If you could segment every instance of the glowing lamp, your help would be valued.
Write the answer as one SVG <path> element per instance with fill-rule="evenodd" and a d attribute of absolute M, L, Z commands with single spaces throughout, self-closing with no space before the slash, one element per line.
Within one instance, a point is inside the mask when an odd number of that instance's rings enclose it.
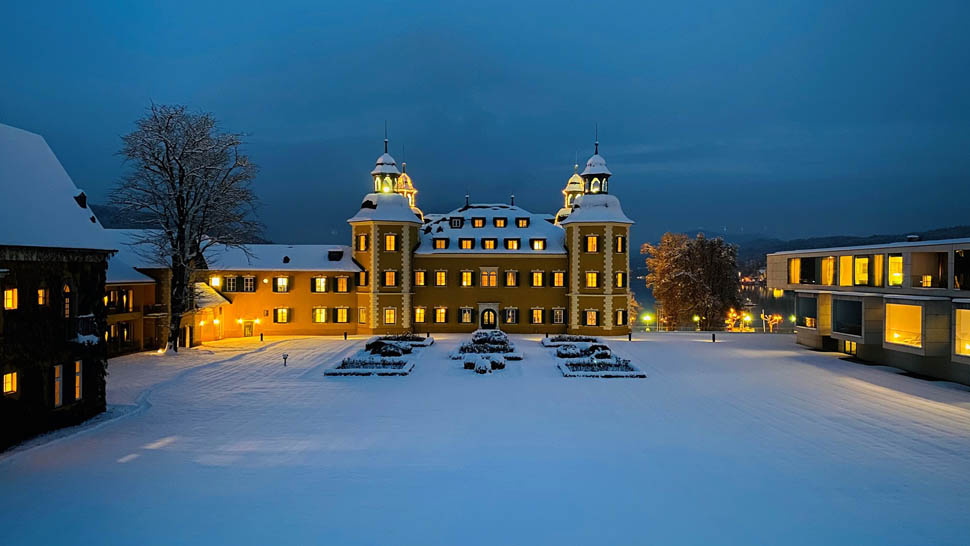
<path fill-rule="evenodd" d="M 200 321 L 199 324 L 199 326 L 204 326 L 205 322 L 206 321 Z"/>
<path fill-rule="evenodd" d="M 211 276 L 209 285 L 215 288 L 219 288 L 221 285 L 221 277 L 217 276 Z"/>
<path fill-rule="evenodd" d="M 242 322 L 243 322 L 241 318 L 236 320 L 237 324 L 242 324 Z"/>
<path fill-rule="evenodd" d="M 218 319 L 214 319 L 213 322 L 213 324 L 218 325 L 220 322 L 220 320 Z"/>
<path fill-rule="evenodd" d="M 791 315 L 789 318 L 790 322 L 795 323 L 796 321 L 796 317 L 795 315 Z"/>
<path fill-rule="evenodd" d="M 692 319 L 693 319 L 694 322 L 698 322 L 700 321 L 700 317 L 698 315 L 694 315 Z"/>
<path fill-rule="evenodd" d="M 260 324 L 260 319 L 255 319 L 254 323 L 256 324 Z"/>

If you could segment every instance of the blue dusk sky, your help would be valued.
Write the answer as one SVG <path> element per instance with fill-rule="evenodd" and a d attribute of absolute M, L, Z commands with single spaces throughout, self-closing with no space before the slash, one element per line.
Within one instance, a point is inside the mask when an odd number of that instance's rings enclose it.
<path fill-rule="evenodd" d="M 463 204 L 466 191 L 478 202 L 504 201 L 514 192 L 518 204 L 535 211 L 555 212 L 577 152 L 581 163 L 591 154 L 594 124 L 598 123 L 602 152 L 614 174 L 610 188 L 636 223 L 637 239 L 654 238 L 666 230 L 714 229 L 784 237 L 897 232 L 970 223 L 970 1 L 866 1 L 504 2 L 236 2 L 8 2 L 0 19 L 0 121 L 44 135 L 77 184 L 102 203 L 126 168 L 117 154 L 121 139 L 150 102 L 184 104 L 214 113 L 227 129 L 249 133 L 247 150 L 261 170 L 256 186 L 267 237 L 278 242 L 346 242 L 346 223 L 371 185 L 368 174 L 381 150 L 385 120 L 389 123 L 392 155 L 407 162 L 425 212 L 445 212 Z"/>

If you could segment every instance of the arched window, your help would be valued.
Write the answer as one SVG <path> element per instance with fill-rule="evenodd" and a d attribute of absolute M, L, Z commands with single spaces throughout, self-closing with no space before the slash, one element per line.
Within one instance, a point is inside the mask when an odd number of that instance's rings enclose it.
<path fill-rule="evenodd" d="M 383 183 L 383 192 L 384 192 L 388 193 L 392 191 L 393 187 L 393 185 L 390 178 L 389 177 L 385 177 Z"/>
<path fill-rule="evenodd" d="M 374 180 L 374 191 L 378 193 L 381 189 L 380 175 L 375 175 Z"/>
<path fill-rule="evenodd" d="M 64 317 L 69 318 L 73 316 L 72 309 L 72 304 L 71 289 L 68 284 L 64 284 L 62 289 L 64 305 Z"/>
<path fill-rule="evenodd" d="M 599 179 L 595 178 L 594 178 L 591 184 L 590 192 L 594 193 L 598 193 L 600 190 L 600 183 Z"/>

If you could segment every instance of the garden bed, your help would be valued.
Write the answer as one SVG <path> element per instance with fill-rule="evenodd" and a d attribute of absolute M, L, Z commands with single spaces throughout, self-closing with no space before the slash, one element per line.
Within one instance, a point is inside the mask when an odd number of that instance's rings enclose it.
<path fill-rule="evenodd" d="M 338 366 L 325 370 L 325 375 L 332 376 L 399 376 L 408 375 L 414 367 L 414 363 L 406 359 L 387 357 L 358 353 L 357 355 L 343 359 Z"/>
<path fill-rule="evenodd" d="M 627 360 L 614 355 L 611 349 L 597 338 L 589 336 L 555 336 L 551 344 L 543 343 L 546 347 L 555 349 L 558 368 L 564 377 L 628 378 L 645 378 L 646 374 Z M 568 342 L 563 339 L 571 339 L 575 341 Z"/>
<path fill-rule="evenodd" d="M 600 339 L 593 336 L 571 335 L 562 334 L 542 339 L 541 344 L 545 347 L 557 347 L 565 345 L 569 345 L 583 343 L 601 343 Z"/>
<path fill-rule="evenodd" d="M 450 354 L 450 358 L 457 360 L 463 360 L 468 354 L 479 355 L 500 355 L 506 360 L 519 360 L 523 358 L 521 353 L 515 351 L 515 347 L 506 334 L 499 330 L 476 330 L 472 335 L 472 339 L 463 343 L 454 351 Z"/>

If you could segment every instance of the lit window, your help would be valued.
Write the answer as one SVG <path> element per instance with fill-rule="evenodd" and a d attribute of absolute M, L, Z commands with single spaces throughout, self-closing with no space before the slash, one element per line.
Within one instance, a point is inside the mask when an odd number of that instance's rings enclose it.
<path fill-rule="evenodd" d="M 288 292 L 289 286 L 289 277 L 276 277 L 274 280 L 274 291 L 280 293 L 284 293 Z"/>
<path fill-rule="evenodd" d="M 473 282 L 473 275 L 471 271 L 461 271 L 461 286 L 468 287 L 472 286 Z"/>
<path fill-rule="evenodd" d="M 616 253 L 626 253 L 626 237 L 622 235 L 617 235 L 615 239 L 614 249 Z"/>
<path fill-rule="evenodd" d="M 37 304 L 40 306 L 44 306 L 48 305 L 49 301 L 49 290 L 45 288 L 37 289 Z"/>
<path fill-rule="evenodd" d="M 492 250 L 496 249 L 497 243 L 497 239 L 482 239 L 482 248 L 488 250 Z"/>
<path fill-rule="evenodd" d="M 955 334 L 955 353 L 959 355 L 970 356 L 970 309 L 956 309 Z"/>
<path fill-rule="evenodd" d="M 243 292 L 255 292 L 256 288 L 256 281 L 255 277 L 249 276 L 243 278 Z"/>
<path fill-rule="evenodd" d="M 888 282 L 889 286 L 902 286 L 903 282 L 903 259 L 902 255 L 889 255 L 888 262 L 889 275 Z"/>
<path fill-rule="evenodd" d="M 505 308 L 505 322 L 508 324 L 516 324 L 518 321 L 518 308 Z"/>
<path fill-rule="evenodd" d="M 852 280 L 853 256 L 839 256 L 839 286 L 852 286 Z"/>
<path fill-rule="evenodd" d="M 434 249 L 448 249 L 448 239 L 442 238 L 434 238 L 433 243 Z"/>
<path fill-rule="evenodd" d="M 544 309 L 540 308 L 532 308 L 531 313 L 530 319 L 532 324 L 542 324 L 544 321 Z"/>
<path fill-rule="evenodd" d="M 800 284 L 801 280 L 801 275 L 800 271 L 801 267 L 801 258 L 792 258 L 788 260 L 788 274 L 789 278 L 788 280 L 789 284 Z"/>
<path fill-rule="evenodd" d="M 211 287 L 215 288 L 219 288 L 221 285 L 221 277 L 219 276 L 212 276 L 210 277 L 210 281 L 209 283 Z"/>
<path fill-rule="evenodd" d="M 436 307 L 435 310 L 435 323 L 445 323 L 447 319 L 447 307 Z"/>
<path fill-rule="evenodd" d="M 503 217 L 494 217 L 493 222 L 494 226 L 498 228 L 502 228 L 506 227 L 507 223 L 507 219 Z"/>
<path fill-rule="evenodd" d="M 426 271 L 415 271 L 414 276 L 414 282 L 415 286 L 426 286 Z"/>
<path fill-rule="evenodd" d="M 885 307 L 885 342 L 916 347 L 922 347 L 922 307 L 917 305 L 893 304 L 887 303 Z"/>
<path fill-rule="evenodd" d="M 54 407 L 60 407 L 63 402 L 63 392 L 62 388 L 63 374 L 63 369 L 62 365 L 54 365 Z"/>
<path fill-rule="evenodd" d="M 617 272 L 615 275 L 615 288 L 624 288 L 626 285 L 626 281 L 625 283 L 626 276 L 625 272 Z"/>
<path fill-rule="evenodd" d="M 396 308 L 384 308 L 384 324 L 396 324 Z"/>
<path fill-rule="evenodd" d="M 63 305 L 64 317 L 69 319 L 73 313 L 71 297 L 71 290 L 69 285 L 65 284 L 62 289 L 63 299 L 64 307 Z"/>
<path fill-rule="evenodd" d="M 365 234 L 359 234 L 356 238 L 356 251 L 368 251 L 368 236 Z"/>
<path fill-rule="evenodd" d="M 384 251 L 397 251 L 396 245 L 397 247 L 396 242 L 397 238 L 396 234 L 385 234 L 384 243 Z"/>
<path fill-rule="evenodd" d="M 473 228 L 480 228 L 484 227 L 485 223 L 485 218 L 477 217 L 472 219 L 472 224 Z"/>
<path fill-rule="evenodd" d="M 279 323 L 287 323 L 289 315 L 289 308 L 275 308 L 274 311 L 274 322 Z"/>
<path fill-rule="evenodd" d="M 335 309 L 336 315 L 335 322 L 340 323 L 349 323 L 349 308 L 345 307 L 340 307 Z"/>
<path fill-rule="evenodd" d="M 336 292 L 341 293 L 345 293 L 349 291 L 349 277 L 343 276 L 336 278 Z"/>
<path fill-rule="evenodd" d="M 492 270 L 490 271 L 482 271 L 480 274 L 481 286 L 486 287 L 497 287 L 497 271 Z"/>
<path fill-rule="evenodd" d="M 447 280 L 447 271 L 435 271 L 435 286 L 441 287 L 446 286 Z"/>
<path fill-rule="evenodd" d="M 519 250 L 520 239 L 504 239 L 505 249 L 512 250 Z"/>
<path fill-rule="evenodd" d="M 358 324 L 367 324 L 367 307 L 358 307 Z"/>
<path fill-rule="evenodd" d="M 565 309 L 561 308 L 553 309 L 553 318 L 552 322 L 555 324 L 564 324 L 565 313 Z"/>
<path fill-rule="evenodd" d="M 532 287 L 542 287 L 544 284 L 544 272 L 540 271 L 532 271 Z"/>
<path fill-rule="evenodd" d="M 80 400 L 82 397 L 82 387 L 83 383 L 82 378 L 82 361 L 75 361 L 75 400 Z"/>
<path fill-rule="evenodd" d="M 3 394 L 13 394 L 17 392 L 18 386 L 17 379 L 18 381 L 18 376 L 17 372 L 11 372 L 3 374 Z"/>
<path fill-rule="evenodd" d="M 626 325 L 627 317 L 627 311 L 622 309 L 616 311 L 616 315 L 615 322 L 617 326 L 622 326 Z"/>
<path fill-rule="evenodd" d="M 368 271 L 359 271 L 357 274 L 357 285 L 362 287 L 368 285 Z"/>
<path fill-rule="evenodd" d="M 586 279 L 585 288 L 594 288 L 598 287 L 598 272 L 586 272 Z"/>
<path fill-rule="evenodd" d="M 322 293 L 327 291 L 327 277 L 315 277 L 313 280 L 313 291 L 317 293 Z"/>
<path fill-rule="evenodd" d="M 459 315 L 459 322 L 467 324 L 467 323 L 471 323 L 473 319 L 472 314 L 472 308 L 461 308 Z"/>
<path fill-rule="evenodd" d="M 533 239 L 531 242 L 532 249 L 538 251 L 545 250 L 546 246 L 546 239 Z"/>
<path fill-rule="evenodd" d="M 474 249 L 474 239 L 466 238 L 460 238 L 459 241 L 460 248 L 465 250 Z"/>
<path fill-rule="evenodd" d="M 598 251 L 598 236 L 592 235 L 588 235 L 586 238 L 586 252 L 594 253 Z"/>
<path fill-rule="evenodd" d="M 4 309 L 9 310 L 13 310 L 18 308 L 18 289 L 14 288 L 4 290 Z"/>
<path fill-rule="evenodd" d="M 597 326 L 599 319 L 599 312 L 595 310 L 585 310 L 585 326 Z"/>
<path fill-rule="evenodd" d="M 523 218 L 517 218 L 516 221 L 516 226 L 520 228 L 527 228 L 529 225 L 529 218 L 525 217 L 521 217 Z"/>
<path fill-rule="evenodd" d="M 426 317 L 425 319 L 426 313 L 426 308 L 422 307 L 416 307 L 414 310 L 414 319 L 415 323 L 425 323 Z"/>
<path fill-rule="evenodd" d="M 312 322 L 317 323 L 323 323 L 327 322 L 327 307 L 314 307 L 312 311 Z"/>
<path fill-rule="evenodd" d="M 565 279 L 565 273 L 561 271 L 553 271 L 552 285 L 555 287 L 564 287 Z"/>
<path fill-rule="evenodd" d="M 821 260 L 821 268 L 822 284 L 831 286 L 834 285 L 835 279 L 835 257 L 826 257 Z"/>
<path fill-rule="evenodd" d="M 857 256 L 854 261 L 854 285 L 868 285 L 869 281 L 869 258 L 866 256 Z"/>
<path fill-rule="evenodd" d="M 384 271 L 384 287 L 393 287 L 397 285 L 396 271 L 390 270 Z"/>
<path fill-rule="evenodd" d="M 518 272 L 513 270 L 509 270 L 511 271 L 506 271 L 505 276 L 505 287 L 513 287 L 517 286 L 518 282 Z"/>

